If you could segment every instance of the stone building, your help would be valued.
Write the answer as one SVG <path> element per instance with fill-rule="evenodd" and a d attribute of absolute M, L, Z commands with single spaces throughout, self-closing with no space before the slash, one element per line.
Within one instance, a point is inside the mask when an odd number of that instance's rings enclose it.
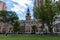
<path fill-rule="evenodd" d="M 34 8 L 38 7 L 39 5 L 40 7 L 40 1 L 42 0 L 35 0 L 34 4 Z"/>
<path fill-rule="evenodd" d="M 35 8 L 41 5 L 41 4 L 45 4 L 45 0 L 35 0 L 34 4 L 34 8 Z M 57 0 L 49 0 L 54 4 L 56 1 Z"/>
<path fill-rule="evenodd" d="M 22 31 L 27 33 L 31 33 L 33 29 L 32 28 L 33 24 L 34 25 L 36 26 L 36 30 L 34 31 L 39 32 L 41 32 L 42 29 L 41 28 L 42 25 L 40 20 L 35 19 L 31 19 L 30 13 L 28 8 L 28 10 L 25 18 L 27 19 L 25 20 L 20 20 L 20 24 L 22 28 Z M 45 29 L 44 30 L 45 32 Z"/>
<path fill-rule="evenodd" d="M 2 10 L 6 10 L 6 3 L 1 1 L 0 2 L 0 12 Z"/>
<path fill-rule="evenodd" d="M 35 0 L 34 7 L 34 8 L 38 7 L 42 4 L 45 4 L 45 0 Z"/>
<path fill-rule="evenodd" d="M 11 32 L 13 31 L 13 26 L 11 24 L 7 23 L 0 22 L 0 33 Z"/>
<path fill-rule="evenodd" d="M 9 23 L 5 23 L 1 21 L 0 22 L 0 33 L 11 32 L 13 31 L 13 27 L 10 23 L 9 21 Z M 6 3 L 1 1 L 0 2 L 0 11 L 8 9 L 6 7 Z M 4 19 L 3 18 L 0 14 L 0 19 Z"/>
<path fill-rule="evenodd" d="M 60 15 L 56 15 L 56 19 L 54 23 L 53 33 L 54 32 L 60 32 Z"/>

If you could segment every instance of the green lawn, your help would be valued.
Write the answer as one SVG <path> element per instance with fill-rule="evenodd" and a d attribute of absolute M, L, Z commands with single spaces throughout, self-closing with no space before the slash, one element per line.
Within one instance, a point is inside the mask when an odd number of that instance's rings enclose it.
<path fill-rule="evenodd" d="M 17 34 L 15 35 L 6 35 L 8 36 L 4 35 L 0 35 L 0 40 L 60 40 L 60 35 L 30 35 L 26 34 L 28 35 L 24 34 L 20 35 L 22 34 Z"/>

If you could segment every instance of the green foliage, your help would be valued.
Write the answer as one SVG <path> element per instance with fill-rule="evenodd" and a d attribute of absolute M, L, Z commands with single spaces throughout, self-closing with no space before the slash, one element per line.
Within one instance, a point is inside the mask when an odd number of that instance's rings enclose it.
<path fill-rule="evenodd" d="M 15 12 L 9 11 L 8 12 L 8 16 L 7 14 L 8 19 L 7 17 L 8 21 L 11 21 L 12 26 L 15 20 L 19 20 L 17 14 Z"/>
<path fill-rule="evenodd" d="M 2 34 L 0 36 L 0 40 L 60 40 L 60 35 L 40 35 L 32 34 L 34 35 L 26 34 L 9 34 L 6 36 Z"/>
<path fill-rule="evenodd" d="M 13 26 L 15 32 L 16 31 L 20 29 L 20 25 L 18 21 L 19 20 L 17 14 L 14 12 L 10 11 L 6 11 L 2 10 L 4 11 L 0 11 L 0 18 L 1 16 L 0 21 L 1 21 L 5 23 L 9 23 L 9 21 L 12 26 Z M 17 21 L 16 22 L 16 20 L 17 20 Z"/>
<path fill-rule="evenodd" d="M 4 22 L 8 21 L 7 20 L 7 13 L 8 15 L 7 11 L 3 11 L 5 10 L 1 11 L 0 10 L 0 15 L 1 19 L 0 20 Z"/>
<path fill-rule="evenodd" d="M 0 17 L 2 17 L 3 22 L 7 22 L 11 21 L 12 22 L 17 19 L 18 19 L 18 17 L 16 13 L 11 11 L 6 11 L 2 10 L 4 11 L 0 11 Z"/>
<path fill-rule="evenodd" d="M 18 20 L 15 20 L 14 24 L 13 25 L 14 27 L 13 28 L 14 32 L 16 32 L 20 31 L 20 24 Z"/>
<path fill-rule="evenodd" d="M 36 25 L 33 25 L 32 28 L 33 33 L 35 33 L 36 29 L 37 29 Z"/>
<path fill-rule="evenodd" d="M 35 24 L 34 26 L 33 24 L 32 29 L 35 30 L 36 28 Z"/>
<path fill-rule="evenodd" d="M 60 2 L 56 2 L 56 5 L 58 10 L 57 10 L 59 14 L 60 12 Z"/>
<path fill-rule="evenodd" d="M 51 0 L 45 0 L 45 5 L 42 5 L 38 7 L 34 10 L 34 17 L 38 19 L 41 19 L 42 25 L 43 27 L 45 22 L 46 23 L 48 27 L 50 32 L 51 32 L 51 31 L 53 27 L 52 28 L 53 24 L 54 20 L 55 22 L 55 17 L 56 13 L 58 13 L 57 9 L 58 9 L 55 3 L 55 5 L 52 5 Z M 50 31 L 50 29 L 51 29 L 51 30 Z"/>

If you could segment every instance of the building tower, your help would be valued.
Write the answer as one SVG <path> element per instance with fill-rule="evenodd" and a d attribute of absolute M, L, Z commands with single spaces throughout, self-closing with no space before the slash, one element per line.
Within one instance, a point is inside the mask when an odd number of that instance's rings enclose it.
<path fill-rule="evenodd" d="M 35 8 L 43 4 L 43 5 L 46 4 L 46 0 L 35 0 L 34 4 L 34 8 Z M 50 1 L 53 3 L 56 1 L 54 0 L 47 0 Z"/>
<path fill-rule="evenodd" d="M 35 8 L 43 4 L 45 4 L 45 0 L 35 0 L 34 7 Z"/>
<path fill-rule="evenodd" d="M 40 5 L 40 1 L 42 0 L 35 0 L 34 2 L 34 6 L 35 8 L 39 6 Z"/>
<path fill-rule="evenodd" d="M 26 16 L 25 27 L 25 32 L 31 32 L 31 24 L 30 26 L 31 18 L 29 8 L 28 8 Z"/>
<path fill-rule="evenodd" d="M 1 1 L 0 2 L 0 12 L 2 10 L 6 10 L 6 3 Z"/>
<path fill-rule="evenodd" d="M 28 8 L 26 16 L 26 20 L 31 20 L 31 18 L 29 8 Z"/>

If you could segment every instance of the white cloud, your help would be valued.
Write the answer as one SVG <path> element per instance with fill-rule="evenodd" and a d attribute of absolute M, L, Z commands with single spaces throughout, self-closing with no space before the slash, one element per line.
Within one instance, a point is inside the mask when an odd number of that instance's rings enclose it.
<path fill-rule="evenodd" d="M 32 14 L 33 13 L 32 10 L 33 10 L 33 2 L 34 0 L 2 0 L 5 1 L 7 5 L 7 8 L 8 10 L 15 11 L 17 14 L 20 14 L 18 15 L 20 19 L 23 19 L 23 18 L 25 19 L 24 17 L 28 7 L 29 7 L 30 11 L 32 17 Z M 14 2 L 18 4 L 14 4 Z M 24 13 L 24 14 L 23 14 Z M 19 15 L 20 15 L 20 16 Z M 22 15 L 22 16 L 21 16 Z M 21 17 L 21 18 L 20 17 Z M 22 17 L 23 17 L 23 18 Z"/>
<path fill-rule="evenodd" d="M 15 7 L 11 8 L 12 12 L 13 11 L 22 13 L 22 11 L 23 13 L 26 7 L 25 2 L 27 1 L 17 0 L 19 1 L 15 0 L 11 0 L 17 3 L 19 4 L 17 5 L 14 4 L 13 6 Z"/>
<path fill-rule="evenodd" d="M 19 1 L 15 0 L 11 0 L 17 3 L 19 4 L 17 5 L 13 5 L 15 6 L 11 9 L 15 11 L 15 12 L 19 12 L 18 13 L 20 16 L 19 16 L 21 20 L 24 19 L 25 19 L 25 14 L 28 7 L 29 7 L 31 15 L 32 16 L 33 16 L 33 1 L 29 0 L 17 0 Z M 19 14 L 19 13 L 20 13 L 21 14 Z M 23 15 L 23 13 L 24 13 L 24 14 Z M 32 18 L 33 18 L 34 17 L 32 17 Z"/>
<path fill-rule="evenodd" d="M 27 0 L 17 0 L 19 1 L 15 0 L 11 0 L 13 1 L 17 3 L 18 3 L 18 5 L 26 7 L 25 4 L 26 4 Z"/>
<path fill-rule="evenodd" d="M 30 0 L 17 0 L 19 1 L 15 0 L 10 0 L 15 2 L 19 4 L 18 5 L 14 5 L 14 7 L 10 10 L 12 10 L 16 11 L 16 12 L 21 10 L 23 13 L 27 8 L 28 6 L 33 7 L 32 1 Z M 27 3 L 27 7 L 26 5 Z M 14 9 L 15 9 L 16 10 L 14 10 Z"/>
<path fill-rule="evenodd" d="M 12 5 L 15 7 L 11 8 L 12 11 L 14 11 L 19 14 L 18 12 L 20 12 L 20 14 L 24 12 L 25 12 L 26 8 L 26 7 L 18 5 L 14 5 L 16 4 Z"/>
<path fill-rule="evenodd" d="M 14 4 L 14 7 L 10 9 L 13 11 L 17 11 L 15 12 L 19 11 L 19 6 Z"/>

